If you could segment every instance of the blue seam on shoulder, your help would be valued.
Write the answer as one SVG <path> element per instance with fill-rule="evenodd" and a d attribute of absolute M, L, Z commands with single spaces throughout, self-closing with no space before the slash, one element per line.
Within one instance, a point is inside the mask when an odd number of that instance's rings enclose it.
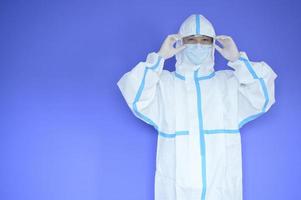
<path fill-rule="evenodd" d="M 208 75 L 204 76 L 200 76 L 199 75 L 198 80 L 204 80 L 209 79 L 215 76 L 215 71 L 214 71 Z M 181 79 L 184 80 L 185 80 L 185 76 L 182 75 L 175 71 L 175 75 L 176 77 Z"/>
<path fill-rule="evenodd" d="M 204 76 L 198 77 L 198 80 L 203 80 L 212 78 L 215 74 L 215 71 L 212 72 L 212 73 L 206 76 Z"/>
<path fill-rule="evenodd" d="M 175 75 L 178 79 L 179 78 L 183 80 L 185 80 L 185 77 L 182 75 L 176 72 L 175 71 Z"/>

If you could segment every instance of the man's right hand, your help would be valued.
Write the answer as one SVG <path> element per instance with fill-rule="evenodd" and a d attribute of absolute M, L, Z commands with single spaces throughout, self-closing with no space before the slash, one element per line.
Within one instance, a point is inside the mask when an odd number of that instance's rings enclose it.
<path fill-rule="evenodd" d="M 172 57 L 179 52 L 185 48 L 187 47 L 185 45 L 175 48 L 174 45 L 176 41 L 181 39 L 181 35 L 179 34 L 170 34 L 172 35 L 168 35 L 164 41 L 158 53 L 161 56 L 165 59 L 171 58 Z"/>

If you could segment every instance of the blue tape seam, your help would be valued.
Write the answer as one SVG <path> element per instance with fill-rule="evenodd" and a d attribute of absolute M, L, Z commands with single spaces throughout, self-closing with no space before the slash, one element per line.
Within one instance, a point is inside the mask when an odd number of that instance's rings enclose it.
<path fill-rule="evenodd" d="M 195 21 L 196 25 L 196 34 L 200 34 L 200 16 L 198 15 L 196 15 L 196 23 Z"/>
<path fill-rule="evenodd" d="M 200 149 L 202 168 L 201 166 L 202 176 L 202 187 L 201 200 L 205 200 L 206 190 L 207 185 L 206 178 L 206 152 L 204 132 L 203 125 L 202 107 L 201 90 L 200 83 L 198 78 L 197 75 L 198 71 L 197 69 L 194 73 L 194 79 L 196 87 L 197 97 L 198 115 L 199 128 L 200 136 Z"/>
<path fill-rule="evenodd" d="M 197 77 L 198 80 L 202 80 L 209 79 L 215 76 L 215 71 L 214 71 L 208 75 L 205 76 L 201 76 Z M 182 80 L 185 80 L 185 76 L 182 75 L 175 71 L 175 77 L 176 77 Z"/>
<path fill-rule="evenodd" d="M 241 121 L 239 123 L 239 128 L 240 128 L 247 123 L 257 118 L 266 112 L 266 108 L 269 102 L 269 97 L 267 88 L 265 83 L 263 79 L 258 77 L 249 60 L 245 58 L 241 57 L 240 56 L 239 60 L 243 61 L 248 70 L 254 79 L 258 79 L 259 82 L 263 91 L 265 98 L 265 102 L 260 113 L 255 114 L 247 117 Z"/>

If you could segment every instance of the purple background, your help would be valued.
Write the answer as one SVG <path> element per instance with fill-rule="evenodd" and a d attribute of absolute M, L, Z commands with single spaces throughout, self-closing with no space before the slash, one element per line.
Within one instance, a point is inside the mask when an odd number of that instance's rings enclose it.
<path fill-rule="evenodd" d="M 301 21 L 300 2 L 287 0 L 275 1 L 250 0 L 246 1 L 159 1 L 73 1 L 62 0 L 58 1 L 1 1 L 0 8 L 1 39 L 0 46 L 1 85 L 0 168 L 0 200 L 94 200 L 104 199 L 153 200 L 156 145 L 157 134 L 153 128 L 135 117 L 126 105 L 116 84 L 120 77 L 139 62 L 144 60 L 149 52 L 158 50 L 168 34 L 176 33 L 182 21 L 192 13 L 200 13 L 207 17 L 215 27 L 217 34 L 231 35 L 241 51 L 246 51 L 251 61 L 266 61 L 278 75 L 276 82 L 276 102 L 269 112 L 242 128 L 244 195 L 244 200 L 267 200 L 300 199 L 301 161 L 300 105 L 301 100 L 300 89 L 301 84 L 300 50 Z M 229 69 L 226 65 L 226 61 L 216 52 L 216 69 Z M 174 58 L 166 61 L 166 69 L 173 70 Z"/>

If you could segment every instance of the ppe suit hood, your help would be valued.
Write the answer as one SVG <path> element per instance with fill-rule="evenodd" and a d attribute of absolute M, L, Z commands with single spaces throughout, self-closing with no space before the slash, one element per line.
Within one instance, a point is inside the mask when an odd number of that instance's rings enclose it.
<path fill-rule="evenodd" d="M 179 52 L 175 55 L 176 59 L 176 65 L 175 63 L 176 71 L 177 73 L 184 76 L 190 74 L 191 74 L 196 70 L 198 70 L 198 77 L 205 76 L 206 76 L 214 72 L 214 56 L 215 50 L 214 46 L 215 42 L 215 35 L 216 37 L 215 31 L 211 23 L 202 15 L 196 14 L 192 14 L 182 23 L 178 32 L 180 34 L 184 37 L 191 35 L 205 35 L 213 38 L 213 47 L 210 55 L 210 59 L 206 62 L 199 65 L 196 65 L 186 61 L 185 62 L 183 50 Z M 182 40 L 178 40 L 176 43 L 176 47 L 178 47 L 182 45 Z"/>

